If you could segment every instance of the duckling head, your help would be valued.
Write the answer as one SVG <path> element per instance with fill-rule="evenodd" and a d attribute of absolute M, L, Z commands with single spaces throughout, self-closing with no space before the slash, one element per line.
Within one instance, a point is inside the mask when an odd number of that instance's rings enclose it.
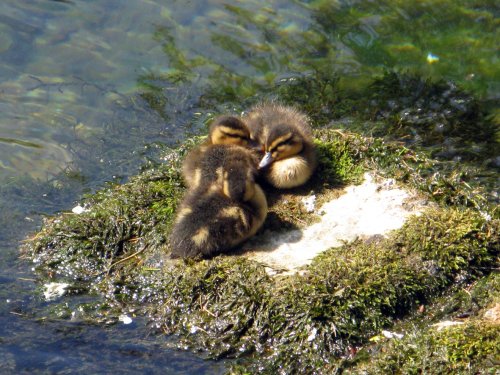
<path fill-rule="evenodd" d="M 300 153 L 304 147 L 304 140 L 302 135 L 295 129 L 289 125 L 283 124 L 284 125 L 277 126 L 271 129 L 266 138 L 263 147 L 264 155 L 259 164 L 259 169 L 264 168 L 274 162 L 292 157 Z"/>
<path fill-rule="evenodd" d="M 227 144 L 238 145 L 246 147 L 250 141 L 250 134 L 246 125 L 238 118 L 231 116 L 223 116 L 216 119 L 210 126 L 209 137 L 212 144 Z"/>
<path fill-rule="evenodd" d="M 241 202 L 245 202 L 249 200 L 254 196 L 255 192 L 255 176 L 250 171 L 240 170 L 227 170 L 223 172 L 223 194 L 235 201 Z"/>

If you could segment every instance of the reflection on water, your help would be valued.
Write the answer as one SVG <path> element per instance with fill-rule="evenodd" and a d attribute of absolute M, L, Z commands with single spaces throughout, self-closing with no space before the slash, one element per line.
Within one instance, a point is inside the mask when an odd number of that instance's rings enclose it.
<path fill-rule="evenodd" d="M 3 0 L 0 4 L 0 210 L 0 240 L 11 247 L 1 250 L 0 277 L 3 299 L 10 299 L 12 287 L 29 301 L 28 316 L 39 307 L 40 302 L 31 298 L 32 286 L 17 287 L 17 277 L 30 278 L 29 266 L 21 262 L 14 267 L 16 242 L 39 223 L 40 214 L 70 208 L 82 193 L 100 186 L 105 181 L 122 179 L 134 173 L 145 160 L 153 156 L 156 142 L 172 145 L 187 133 L 197 131 L 216 113 L 243 110 L 248 103 L 274 94 L 273 89 L 277 83 L 302 77 L 338 76 L 340 86 L 347 90 L 367 86 L 372 78 L 386 69 L 414 72 L 425 77 L 453 80 L 479 97 L 491 101 L 498 99 L 500 76 L 497 51 L 499 35 L 497 5 L 488 1 L 327 1 L 260 0 L 227 2 L 220 0 L 182 1 L 82 1 L 33 1 Z M 31 319 L 20 320 L 8 307 L 2 308 L 2 336 L 10 336 L 22 330 L 23 350 L 11 341 L 0 341 L 0 350 L 10 361 L 21 362 L 35 353 L 33 347 L 41 344 L 31 337 L 42 335 L 47 327 L 33 323 Z M 65 339 L 68 345 L 82 345 L 82 351 L 92 349 L 88 342 L 99 330 L 84 328 L 76 335 L 70 332 Z M 163 363 L 148 347 L 139 354 Z M 207 364 L 198 371 L 220 371 L 221 365 Z M 102 346 L 112 354 L 116 347 L 106 339 Z M 116 362 L 116 370 L 124 370 L 125 363 Z M 47 350 L 61 350 L 57 345 L 49 345 Z M 49 339 L 57 342 L 61 338 L 53 334 Z M 34 362 L 29 370 L 37 371 L 37 366 Z M 59 329 L 56 321 L 49 329 Z"/>
<path fill-rule="evenodd" d="M 228 99 L 241 99 L 258 93 L 264 87 L 288 75 L 328 69 L 352 78 L 369 77 L 385 68 L 409 69 L 433 77 L 453 78 L 483 95 L 496 96 L 499 73 L 495 41 L 498 36 L 494 10 L 480 3 L 470 7 L 466 1 L 449 3 L 433 1 L 397 2 L 396 6 L 380 2 L 335 2 L 244 1 L 227 4 L 221 1 L 175 2 L 166 6 L 154 1 L 126 2 L 116 0 L 104 2 L 26 2 L 4 1 L 0 6 L 1 99 L 0 137 L 41 144 L 43 150 L 16 149 L 2 142 L 2 168 L 0 175 L 29 174 L 38 178 L 57 173 L 75 158 L 68 145 L 83 138 L 106 137 L 102 126 L 114 120 L 113 106 L 124 96 L 130 98 L 138 93 L 138 82 L 150 104 L 128 109 L 131 113 L 156 109 L 161 118 L 154 125 L 156 134 L 166 130 L 169 136 L 190 120 L 207 91 L 222 89 L 213 85 L 223 85 Z M 190 83 L 181 93 L 177 92 L 181 81 Z M 147 139 L 138 138 L 136 142 L 162 140 L 154 136 Z M 172 121 L 171 116 L 180 112 L 184 114 Z M 436 57 L 429 64 L 428 55 Z M 474 53 L 466 53 L 468 48 L 473 48 Z"/>
<path fill-rule="evenodd" d="M 106 2 L 106 5 L 81 2 L 25 2 L 5 1 L 0 5 L 2 37 L 0 76 L 2 81 L 0 87 L 1 93 L 0 136 L 4 138 L 15 138 L 24 142 L 36 143 L 42 146 L 39 150 L 22 149 L 2 142 L 0 150 L 4 167 L 0 172 L 0 177 L 7 175 L 26 174 L 42 179 L 60 172 L 75 158 L 71 145 L 77 142 L 85 142 L 88 138 L 105 137 L 104 125 L 115 121 L 114 107 L 122 96 L 133 91 L 138 70 L 151 68 L 154 61 L 161 61 L 160 50 L 151 39 L 153 16 L 157 14 L 158 6 L 148 3 L 143 4 L 141 9 L 124 9 L 118 1 Z M 153 59 L 147 60 L 143 57 L 147 55 Z"/>

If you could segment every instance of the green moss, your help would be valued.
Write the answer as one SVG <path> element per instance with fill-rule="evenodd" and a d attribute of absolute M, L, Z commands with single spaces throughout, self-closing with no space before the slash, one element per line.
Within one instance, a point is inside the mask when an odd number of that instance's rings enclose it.
<path fill-rule="evenodd" d="M 491 324 L 484 323 L 482 324 L 470 324 L 460 328 L 451 329 L 451 332 L 444 332 L 436 338 L 436 347 L 446 347 L 446 354 L 445 359 L 447 363 L 447 368 L 457 371 L 465 371 L 470 369 L 472 361 L 479 363 L 488 359 L 493 360 L 497 359 L 500 354 L 500 326 Z"/>
<path fill-rule="evenodd" d="M 413 219 L 387 239 L 365 243 L 358 241 L 324 252 L 302 274 L 270 278 L 263 265 L 235 256 L 222 256 L 199 262 L 177 262 L 169 260 L 167 237 L 177 204 L 184 191 L 179 172 L 182 158 L 188 149 L 198 142 L 198 137 L 176 151 L 167 152 L 162 164 L 154 164 L 124 185 L 113 185 L 85 198 L 84 205 L 89 210 L 79 215 L 69 213 L 47 220 L 40 232 L 24 245 L 24 254 L 35 259 L 41 280 L 61 279 L 78 283 L 81 292 L 89 291 L 103 296 L 103 302 L 94 306 L 95 322 L 114 321 L 121 310 L 147 315 L 159 332 L 179 335 L 179 347 L 205 351 L 212 358 L 240 358 L 240 365 L 233 370 L 271 373 L 328 372 L 347 366 L 343 359 L 356 348 L 367 344 L 370 338 L 411 313 L 422 303 L 428 303 L 451 287 L 479 279 L 498 266 L 500 223 L 496 220 L 487 220 L 475 209 L 460 205 L 429 210 L 420 217 Z M 427 158 L 399 145 L 336 130 L 324 129 L 316 132 L 320 166 L 317 174 L 304 189 L 325 196 L 344 184 L 358 180 L 365 168 L 377 165 L 396 169 L 398 179 L 424 184 L 428 176 L 412 177 L 415 171 L 425 170 L 431 163 Z M 275 213 L 279 219 L 286 220 L 285 211 L 278 200 Z M 67 309 L 56 309 L 54 313 L 59 319 Z M 86 308 L 86 319 L 92 319 L 92 309 Z M 442 194 L 456 194 L 451 188 Z M 451 184 L 458 191 L 462 187 Z"/>
<path fill-rule="evenodd" d="M 500 368 L 498 361 L 500 353 L 500 326 L 483 321 L 471 321 L 439 331 L 434 327 L 418 332 L 412 332 L 402 340 L 393 340 L 384 346 L 383 350 L 371 356 L 371 363 L 365 363 L 350 369 L 345 373 L 361 373 L 365 371 L 374 374 L 401 373 L 410 374 L 431 373 L 435 374 L 446 373 L 462 373 L 472 374 L 476 373 L 495 374 Z"/>
<path fill-rule="evenodd" d="M 318 71 L 310 75 L 304 76 L 300 75 L 279 83 L 272 91 L 281 101 L 298 107 L 310 116 L 316 126 L 323 126 L 329 123 L 333 119 L 340 118 L 347 115 L 352 115 L 355 108 L 355 101 L 348 97 L 348 92 L 342 89 L 342 82 L 340 76 L 335 73 Z"/>
<path fill-rule="evenodd" d="M 317 139 L 315 142 L 318 152 L 319 166 L 317 175 L 321 176 L 322 183 L 329 182 L 332 186 L 344 185 L 350 183 L 359 183 L 367 165 L 364 159 L 363 151 L 371 147 L 370 140 L 355 134 L 330 129 L 328 130 L 323 129 L 315 132 Z"/>
<path fill-rule="evenodd" d="M 30 248 L 35 261 L 55 272 L 72 278 L 90 281 L 105 274 L 113 267 L 120 264 L 120 260 L 138 252 L 146 252 L 152 247 L 158 248 L 165 244 L 167 232 L 177 204 L 183 190 L 179 173 L 179 154 L 170 153 L 167 157 L 167 162 L 132 179 L 129 183 L 121 185 L 114 184 L 86 198 L 84 204 L 87 210 L 80 214 L 67 213 L 55 218 L 47 219 L 41 231 L 30 240 Z"/>

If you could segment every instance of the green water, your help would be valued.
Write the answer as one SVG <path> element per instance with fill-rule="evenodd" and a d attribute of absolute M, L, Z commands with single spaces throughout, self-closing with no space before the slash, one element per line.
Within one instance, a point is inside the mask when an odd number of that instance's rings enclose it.
<path fill-rule="evenodd" d="M 0 351 L 12 373 L 27 372 L 129 371 L 223 373 L 224 363 L 203 361 L 198 356 L 174 351 L 164 337 L 148 337 L 148 329 L 138 321 L 131 326 L 88 326 L 67 316 L 47 320 L 51 306 L 40 293 L 29 262 L 17 258 L 17 242 L 37 228 L 43 215 L 73 208 L 81 195 L 102 186 L 107 181 L 123 181 L 134 173 L 164 145 L 175 145 L 188 135 L 199 132 L 214 115 L 223 112 L 238 113 L 263 98 L 278 98 L 295 102 L 312 116 L 316 126 L 328 124 L 396 137 L 435 150 L 436 154 L 453 162 L 468 160 L 474 168 L 484 167 L 493 193 L 498 186 L 500 65 L 498 49 L 500 9 L 495 1 L 264 1 L 67 1 L 3 0 L 0 5 L 0 219 L 0 278 L 2 303 L 0 311 Z M 398 91 L 384 80 L 372 83 L 387 71 L 419 78 L 415 81 L 400 78 Z M 82 301 L 67 297 L 69 309 Z M 444 81 L 438 88 L 421 83 Z M 439 136 L 424 138 L 430 129 Z"/>

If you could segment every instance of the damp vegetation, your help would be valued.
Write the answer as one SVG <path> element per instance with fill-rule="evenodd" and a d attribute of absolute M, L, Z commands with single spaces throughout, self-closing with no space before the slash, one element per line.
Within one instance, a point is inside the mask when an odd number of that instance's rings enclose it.
<path fill-rule="evenodd" d="M 39 283 L 60 282 L 70 284 L 63 299 L 48 304 L 43 319 L 77 319 L 92 323 L 118 323 L 121 315 L 146 317 L 153 333 L 175 336 L 178 348 L 202 352 L 207 358 L 231 360 L 228 370 L 234 373 L 385 373 L 407 368 L 409 373 L 430 372 L 484 372 L 498 365 L 498 322 L 485 319 L 487 310 L 499 303 L 498 284 L 500 221 L 497 192 L 498 123 L 485 103 L 448 81 L 425 79 L 413 73 L 383 72 L 372 79 L 350 83 L 328 68 L 328 63 L 309 74 L 297 74 L 274 83 L 272 77 L 254 81 L 196 57 L 189 58 L 176 48 L 168 28 L 158 30 L 157 40 L 165 40 L 165 52 L 176 68 L 164 74 L 147 73 L 141 79 L 142 98 L 162 119 L 175 114 L 176 98 L 167 95 L 169 87 L 189 87 L 198 67 L 209 64 L 214 86 L 207 85 L 196 107 L 204 110 L 191 122 L 195 127 L 218 112 L 239 112 L 268 97 L 299 108 L 311 117 L 318 154 L 319 169 L 306 185 L 283 193 L 269 193 L 270 211 L 263 230 L 301 228 L 317 220 L 317 215 L 303 210 L 301 199 L 314 193 L 318 205 L 339 195 L 346 185 L 358 183 L 367 169 L 417 191 L 430 204 L 428 209 L 385 238 L 375 238 L 368 242 L 357 241 L 327 250 L 298 273 L 270 275 L 263 264 L 235 255 L 224 255 L 198 262 L 170 260 L 168 238 L 175 212 L 185 190 L 179 169 L 186 153 L 203 139 L 192 137 L 176 148 L 164 148 L 138 174 L 122 184 L 113 183 L 80 201 L 81 213 L 66 212 L 45 219 L 43 227 L 22 245 L 22 255 L 34 261 Z M 433 324 L 460 319 L 460 323 L 438 331 Z M 89 294 L 99 296 L 90 303 L 80 301 Z M 189 98 L 190 89 L 175 92 Z M 262 72 L 268 70 L 255 62 L 254 68 Z"/>
<path fill-rule="evenodd" d="M 42 229 L 23 244 L 23 255 L 34 260 L 40 281 L 70 283 L 69 294 L 96 294 L 102 297 L 99 302 L 72 307 L 80 312 L 79 318 L 93 323 L 118 321 L 120 314 L 147 316 L 155 333 L 177 335 L 179 348 L 201 351 L 211 358 L 235 358 L 230 371 L 237 373 L 331 373 L 337 371 L 384 371 L 411 363 L 416 372 L 431 365 L 423 349 L 440 352 L 434 359 L 445 372 L 467 368 L 488 369 L 498 354 L 498 325 L 473 317 L 464 325 L 437 332 L 430 326 L 446 317 L 436 314 L 414 319 L 421 306 L 432 306 L 446 293 L 456 296 L 462 289 L 481 282 L 498 268 L 500 221 L 485 192 L 464 180 L 465 172 L 456 169 L 456 176 L 438 172 L 446 162 L 440 162 L 401 144 L 332 128 L 325 127 L 314 130 L 320 163 L 318 173 L 306 186 L 287 193 L 299 197 L 314 192 L 320 201 L 346 185 L 358 182 L 364 170 L 377 170 L 419 191 L 435 204 L 419 217 L 414 217 L 387 238 L 368 242 L 357 241 L 326 251 L 299 274 L 270 276 L 262 264 L 236 256 L 222 256 L 198 262 L 170 261 L 167 238 L 177 205 L 185 190 L 180 175 L 181 162 L 187 151 L 201 140 L 195 137 L 176 149 L 166 150 L 160 163 L 149 163 L 140 174 L 124 184 L 113 184 L 85 198 L 81 204 L 85 211 L 79 214 L 70 212 L 46 219 Z M 302 227 L 314 216 L 297 208 L 290 213 L 290 201 L 277 196 L 272 208 L 273 218 L 264 225 L 271 227 L 279 221 Z M 419 330 L 404 327 L 405 337 L 400 341 L 386 339 L 374 345 L 372 339 L 379 336 L 382 330 L 396 330 L 404 319 L 427 328 Z M 69 316 L 68 304 L 56 304 L 47 311 L 47 319 L 59 319 Z M 480 301 L 478 310 L 498 300 L 498 287 L 496 292 L 484 289 L 482 293 L 497 293 Z"/>
<path fill-rule="evenodd" d="M 324 252 L 298 274 L 270 275 L 264 265 L 232 254 L 198 262 L 169 260 L 168 236 L 176 208 L 185 190 L 179 171 L 184 155 L 204 138 L 193 137 L 177 148 L 168 148 L 143 168 L 143 172 L 123 184 L 112 184 L 82 200 L 83 213 L 68 212 L 46 219 L 40 231 L 24 242 L 22 255 L 35 261 L 37 274 L 41 283 L 57 281 L 71 284 L 61 303 L 53 302 L 45 313 L 45 319 L 66 319 L 72 316 L 91 323 L 118 323 L 120 315 L 145 316 L 156 334 L 176 335 L 178 348 L 200 351 L 212 359 L 233 359 L 228 370 L 234 373 L 385 373 L 408 367 L 409 374 L 423 371 L 462 372 L 472 368 L 477 373 L 498 366 L 498 322 L 485 319 L 486 311 L 499 302 L 498 283 L 500 222 L 491 153 L 481 158 L 463 152 L 464 145 L 495 146 L 499 140 L 489 137 L 496 129 L 482 104 L 449 84 L 422 80 L 407 74 L 386 73 L 369 86 L 362 98 L 356 101 L 352 92 L 341 89 L 342 83 L 335 75 L 302 77 L 277 84 L 272 90 L 281 102 L 296 105 L 311 116 L 319 162 L 318 171 L 306 185 L 286 192 L 269 194 L 270 212 L 263 229 L 285 229 L 303 227 L 317 219 L 316 214 L 304 212 L 300 199 L 315 193 L 318 204 L 339 195 L 346 185 L 360 182 L 364 171 L 371 170 L 419 192 L 430 203 L 428 209 L 385 238 L 350 243 Z M 431 113 L 432 98 L 445 95 L 443 90 L 450 92 L 439 109 Z M 451 158 L 438 152 L 446 142 L 458 151 Z M 400 112 L 413 104 L 416 115 L 401 122 Z M 70 302 L 88 294 L 101 296 L 92 303 Z M 461 323 L 439 330 L 433 324 L 459 319 Z M 436 117 L 447 123 L 442 133 L 431 126 Z M 466 109 L 454 111 L 451 107 L 459 100 Z M 390 338 L 381 334 L 386 331 L 404 335 Z M 389 128 L 394 137 L 379 137 Z M 463 157 L 464 163 L 457 163 L 457 156 Z M 359 129 L 358 134 L 346 128 Z M 420 95 L 413 91 L 420 86 Z"/>
<path fill-rule="evenodd" d="M 403 368 L 409 373 L 494 373 L 498 370 L 500 353 L 499 344 L 500 278 L 497 271 L 466 286 L 458 284 L 441 297 L 434 299 L 432 305 L 426 306 L 422 305 L 412 316 L 395 324 L 394 331 L 405 332 L 405 336 L 398 340 L 391 340 L 381 335 L 370 338 L 372 343 L 359 351 L 355 357 L 345 363 L 346 373 L 366 372 L 376 374 L 394 373 Z"/>

